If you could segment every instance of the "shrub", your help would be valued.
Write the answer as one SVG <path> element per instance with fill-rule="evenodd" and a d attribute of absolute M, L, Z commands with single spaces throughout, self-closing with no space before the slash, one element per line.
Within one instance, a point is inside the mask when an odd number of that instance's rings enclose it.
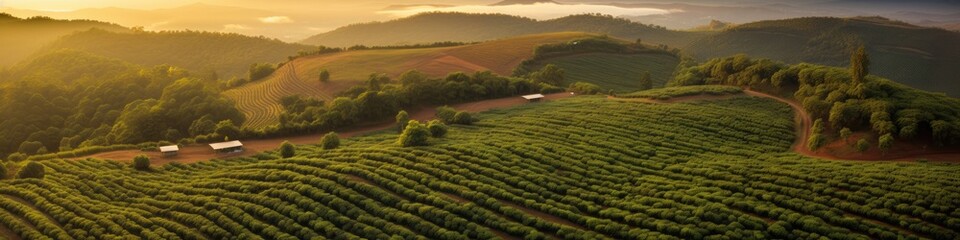
<path fill-rule="evenodd" d="M 7 174 L 7 169 L 5 165 L 4 164 L 0 164 L 0 179 L 2 179 L 6 178 Z"/>
<path fill-rule="evenodd" d="M 862 153 L 862 152 L 866 152 L 869 148 L 870 144 L 866 139 L 860 139 L 856 144 L 855 146 L 857 150 L 858 151 Z"/>
<path fill-rule="evenodd" d="M 402 132 L 405 128 L 410 119 L 408 113 L 405 111 L 401 110 L 395 117 L 395 121 L 397 125 L 397 133 Z M 439 111 L 438 109 L 438 113 L 439 115 Z"/>
<path fill-rule="evenodd" d="M 28 178 L 33 178 L 42 179 L 45 173 L 45 169 L 43 165 L 37 162 L 32 161 L 27 163 L 24 167 L 20 169 L 17 178 L 23 179 Z"/>
<path fill-rule="evenodd" d="M 430 131 L 424 126 L 419 122 L 415 120 L 408 121 L 408 123 L 402 134 L 400 136 L 398 140 L 398 144 L 404 147 L 419 146 L 426 146 L 428 143 L 428 139 L 430 135 Z"/>
<path fill-rule="evenodd" d="M 150 169 L 150 160 L 148 156 L 144 155 L 139 155 L 133 158 L 133 168 L 137 170 L 144 171 L 146 171 Z"/>
<path fill-rule="evenodd" d="M 330 72 L 326 69 L 324 69 L 320 71 L 319 76 L 319 80 L 322 82 L 328 82 L 330 79 Z"/>
<path fill-rule="evenodd" d="M 431 120 L 428 124 L 427 128 L 428 128 L 430 132 L 432 137 L 434 137 L 439 138 L 445 136 L 445 135 L 448 131 L 447 126 L 440 121 L 438 120 Z"/>
<path fill-rule="evenodd" d="M 577 82 L 570 84 L 569 87 L 568 86 L 569 91 L 575 92 L 581 94 L 596 94 L 601 92 L 602 90 L 599 86 L 591 83 L 581 82 Z"/>
<path fill-rule="evenodd" d="M 472 124 L 473 120 L 471 115 L 467 112 L 462 111 L 456 113 L 452 121 L 452 123 L 459 124 L 467 125 Z"/>
<path fill-rule="evenodd" d="M 340 144 L 340 142 L 338 134 L 334 132 L 330 132 L 330 133 L 324 135 L 321 140 L 321 147 L 326 150 L 338 148 Z"/>
<path fill-rule="evenodd" d="M 295 154 L 295 146 L 291 143 L 289 141 L 285 141 L 281 144 L 280 149 L 280 153 L 282 158 L 289 158 L 294 156 Z"/>
<path fill-rule="evenodd" d="M 811 152 L 812 151 L 816 151 L 826 143 L 826 139 L 825 138 L 822 134 L 816 133 L 810 136 L 808 140 L 808 146 Z"/>
<path fill-rule="evenodd" d="M 889 133 L 882 135 L 879 139 L 878 143 L 878 147 L 885 153 L 891 149 L 893 145 L 894 139 L 890 133 Z"/>
<path fill-rule="evenodd" d="M 841 138 L 843 138 L 846 144 L 847 141 L 848 143 L 849 138 L 852 134 L 852 131 L 848 128 L 842 128 L 839 133 Z"/>
<path fill-rule="evenodd" d="M 27 155 L 19 152 L 18 152 L 10 154 L 7 158 L 7 160 L 14 161 L 22 161 L 27 159 Z"/>
<path fill-rule="evenodd" d="M 451 107 L 447 106 L 441 106 L 436 109 L 436 117 L 442 121 L 446 123 L 453 123 L 454 118 L 457 113 L 457 111 Z"/>

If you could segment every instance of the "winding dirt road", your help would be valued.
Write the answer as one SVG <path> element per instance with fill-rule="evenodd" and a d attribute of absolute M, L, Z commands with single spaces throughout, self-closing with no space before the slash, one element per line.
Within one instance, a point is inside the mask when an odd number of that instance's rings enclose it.
<path fill-rule="evenodd" d="M 95 158 L 126 162 L 130 162 L 135 156 L 144 154 L 150 157 L 152 166 L 160 166 L 170 163 L 192 163 L 214 159 L 220 159 L 247 156 L 252 156 L 258 153 L 275 149 L 284 141 L 289 141 L 295 144 L 316 144 L 325 133 L 318 133 L 305 135 L 264 139 L 242 140 L 245 149 L 243 153 L 229 154 L 215 154 L 207 144 L 197 144 L 181 147 L 179 154 L 175 157 L 165 158 L 161 156 L 159 152 L 134 150 L 125 150 L 105 152 L 76 158 L 75 159 Z M 526 104 L 527 100 L 516 96 L 454 105 L 450 106 L 460 111 L 475 112 L 481 112 L 497 108 L 502 108 Z M 379 123 L 375 123 L 336 131 L 341 138 L 347 138 L 372 132 L 387 129 L 395 126 L 393 121 L 385 121 Z M 435 107 L 424 107 L 424 108 L 408 110 L 411 119 L 422 121 L 434 119 L 435 113 Z M 546 101 L 571 97 L 575 95 L 567 92 L 544 95 Z"/>
<path fill-rule="evenodd" d="M 795 152 L 810 157 L 832 160 L 863 161 L 907 161 L 912 162 L 921 159 L 936 162 L 943 162 L 960 163 L 960 150 L 949 150 L 928 148 L 929 143 L 918 143 L 914 141 L 898 141 L 888 153 L 883 153 L 873 145 L 867 152 L 862 153 L 854 151 L 852 147 L 844 141 L 839 140 L 828 144 L 817 151 L 811 151 L 807 143 L 811 130 L 813 121 L 811 117 L 798 102 L 777 96 L 748 89 L 744 89 L 742 94 L 718 95 L 698 95 L 673 98 L 666 100 L 661 100 L 638 98 L 619 98 L 607 96 L 611 99 L 623 101 L 654 103 L 674 103 L 707 100 L 721 100 L 745 95 L 750 96 L 768 98 L 787 104 L 793 109 L 795 114 L 796 138 L 791 148 Z M 862 132 L 851 137 L 851 143 L 858 139 L 866 137 Z"/>

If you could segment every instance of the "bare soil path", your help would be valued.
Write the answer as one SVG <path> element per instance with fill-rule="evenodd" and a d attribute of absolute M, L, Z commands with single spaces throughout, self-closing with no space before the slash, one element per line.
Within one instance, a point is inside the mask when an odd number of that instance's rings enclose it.
<path fill-rule="evenodd" d="M 295 144 L 313 144 L 318 143 L 320 139 L 326 132 L 306 135 L 261 139 L 242 140 L 245 150 L 244 152 L 231 154 L 215 154 L 207 144 L 197 144 L 181 147 L 178 155 L 174 157 L 164 158 L 159 152 L 134 150 L 124 150 L 105 152 L 76 158 L 76 159 L 95 158 L 126 162 L 130 162 L 135 156 L 144 154 L 150 157 L 152 166 L 160 166 L 174 162 L 187 164 L 214 159 L 224 159 L 228 158 L 252 156 L 258 153 L 276 149 L 284 141 L 289 141 Z M 480 112 L 498 108 L 512 107 L 528 103 L 525 99 L 517 96 L 452 105 L 451 107 L 461 111 L 474 112 Z M 394 127 L 393 121 L 385 121 L 344 129 L 336 132 L 342 138 L 348 138 Z M 425 107 L 408 111 L 411 119 L 425 121 L 433 119 L 435 115 L 435 107 Z M 568 92 L 544 95 L 546 101 L 571 97 L 575 95 Z"/>
<path fill-rule="evenodd" d="M 937 149 L 927 148 L 924 144 L 908 141 L 898 141 L 888 153 L 881 153 L 875 146 L 871 146 L 872 150 L 862 153 L 856 152 L 842 140 L 833 142 L 817 151 L 811 151 L 807 143 L 811 130 L 813 121 L 811 117 L 797 101 L 744 88 L 743 94 L 719 95 L 696 95 L 673 98 L 666 100 L 659 100 L 644 98 L 619 98 L 608 96 L 608 99 L 623 101 L 654 103 L 673 103 L 706 100 L 722 100 L 746 95 L 773 99 L 789 105 L 794 111 L 796 115 L 796 139 L 791 148 L 794 152 L 807 156 L 824 159 L 835 160 L 870 161 L 916 161 L 921 159 L 933 162 L 941 162 L 960 163 L 960 149 Z"/>

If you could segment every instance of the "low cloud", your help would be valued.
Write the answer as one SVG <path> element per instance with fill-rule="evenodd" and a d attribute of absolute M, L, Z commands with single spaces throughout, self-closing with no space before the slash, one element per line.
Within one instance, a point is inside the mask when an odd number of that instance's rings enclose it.
<path fill-rule="evenodd" d="M 583 4 L 536 3 L 527 5 L 506 5 L 500 6 L 478 5 L 448 6 L 409 6 L 398 9 L 393 9 L 380 11 L 377 13 L 393 15 L 399 17 L 405 17 L 426 12 L 452 12 L 475 13 L 496 13 L 521 16 L 539 19 L 552 19 L 576 14 L 593 13 L 599 13 L 617 16 L 637 16 L 669 14 L 671 11 L 662 9 L 650 8 L 629 8 L 607 5 Z"/>
<path fill-rule="evenodd" d="M 294 23 L 293 19 L 290 18 L 286 16 L 268 16 L 270 17 L 266 17 L 258 18 L 259 21 L 263 23 L 273 24 L 288 23 Z"/>
<path fill-rule="evenodd" d="M 233 31 L 248 30 L 251 28 L 249 27 L 244 25 L 238 24 L 225 24 L 224 27 L 223 31 L 227 31 L 229 32 Z"/>

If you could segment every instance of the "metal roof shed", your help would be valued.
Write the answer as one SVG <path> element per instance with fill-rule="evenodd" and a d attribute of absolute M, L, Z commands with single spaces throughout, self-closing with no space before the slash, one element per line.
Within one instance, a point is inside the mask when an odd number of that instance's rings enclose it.
<path fill-rule="evenodd" d="M 224 153 L 241 152 L 243 149 L 243 145 L 240 141 L 236 140 L 234 141 L 215 143 L 209 144 L 210 147 L 215 151 L 219 153 Z"/>
<path fill-rule="evenodd" d="M 178 154 L 179 150 L 179 146 L 177 145 L 170 145 L 168 146 L 163 146 L 159 147 L 159 149 L 163 156 L 166 157 L 176 156 Z"/>
<path fill-rule="evenodd" d="M 544 98 L 545 96 L 542 94 L 533 94 L 531 95 L 527 95 L 521 96 L 525 99 L 531 102 L 538 101 Z"/>

